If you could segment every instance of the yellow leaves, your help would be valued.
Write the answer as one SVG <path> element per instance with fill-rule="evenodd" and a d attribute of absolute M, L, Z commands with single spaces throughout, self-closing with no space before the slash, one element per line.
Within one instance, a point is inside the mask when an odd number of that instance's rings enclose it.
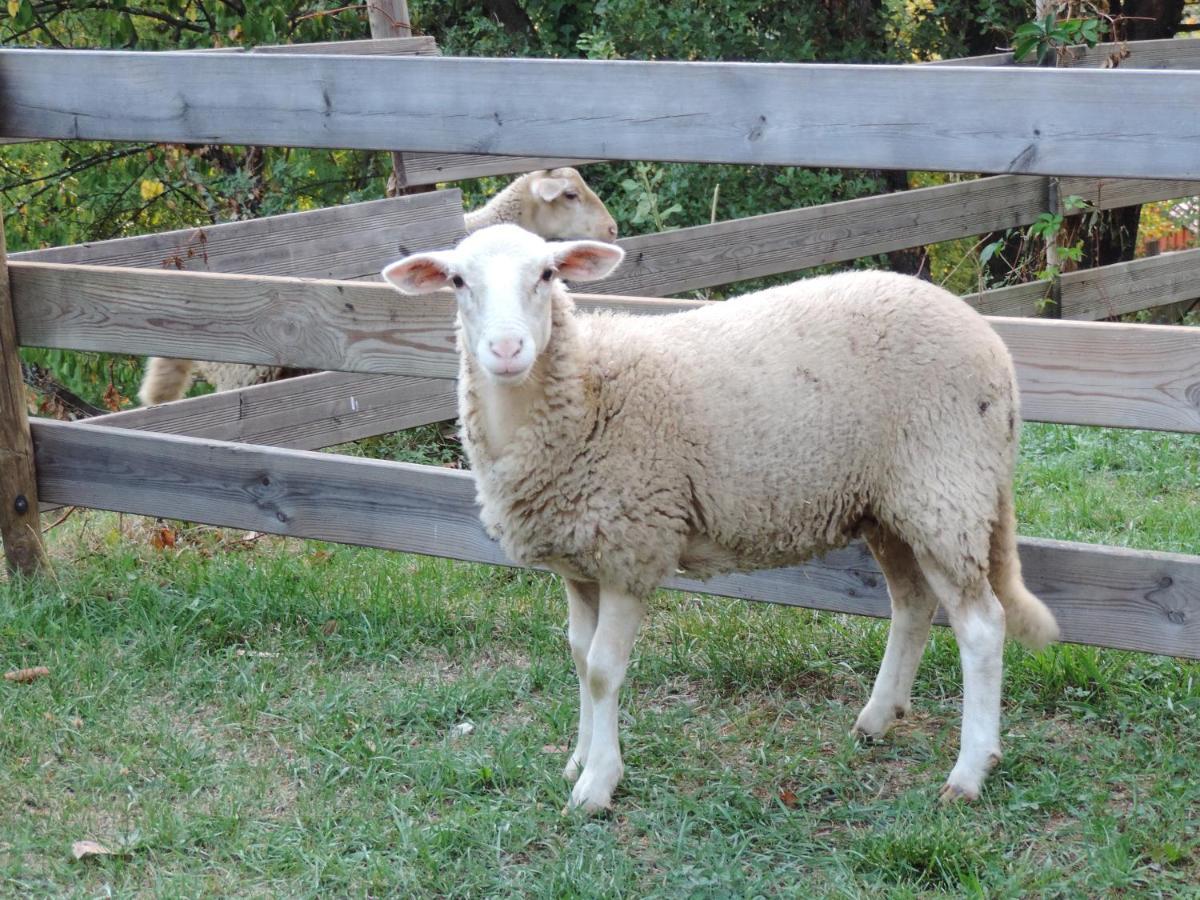
<path fill-rule="evenodd" d="M 165 188 L 161 181 L 154 179 L 142 179 L 140 186 L 140 194 L 143 200 L 150 201 L 164 193 Z"/>
<path fill-rule="evenodd" d="M 15 17 L 20 9 L 20 0 L 8 0 L 7 9 L 10 17 Z"/>

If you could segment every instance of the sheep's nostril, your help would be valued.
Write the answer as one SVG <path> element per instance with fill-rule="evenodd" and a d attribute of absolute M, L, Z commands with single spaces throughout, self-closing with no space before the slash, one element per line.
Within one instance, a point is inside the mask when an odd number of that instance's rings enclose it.
<path fill-rule="evenodd" d="M 523 338 L 504 338 L 502 339 L 489 342 L 489 348 L 498 359 L 505 360 L 510 360 L 518 356 L 523 348 Z"/>

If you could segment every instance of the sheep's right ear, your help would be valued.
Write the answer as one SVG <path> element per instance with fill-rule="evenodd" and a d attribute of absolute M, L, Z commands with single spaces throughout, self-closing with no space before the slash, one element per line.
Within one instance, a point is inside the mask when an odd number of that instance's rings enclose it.
<path fill-rule="evenodd" d="M 381 273 L 383 278 L 400 292 L 407 294 L 418 294 L 425 293 L 448 286 L 451 275 L 448 254 L 433 252 L 413 255 L 389 264 Z"/>
<path fill-rule="evenodd" d="M 616 245 L 594 241 L 571 241 L 554 244 L 554 260 L 560 276 L 567 281 L 591 281 L 604 278 L 618 266 L 625 255 L 623 250 Z"/>

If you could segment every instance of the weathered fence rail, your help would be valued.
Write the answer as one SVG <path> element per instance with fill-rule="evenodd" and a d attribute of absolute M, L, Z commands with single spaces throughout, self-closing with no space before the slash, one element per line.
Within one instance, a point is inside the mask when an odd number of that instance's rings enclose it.
<path fill-rule="evenodd" d="M 0 134 L 10 137 L 279 145 L 406 150 L 595 158 L 929 169 L 955 171 L 1200 179 L 1195 137 L 1200 131 L 1200 105 L 1178 101 L 1200 93 L 1200 71 L 1167 71 L 644 62 L 229 54 L 186 54 L 2 49 L 0 53 Z M 481 92 L 479 85 L 503 85 L 503 90 Z"/>
<path fill-rule="evenodd" d="M 471 475 L 437 468 L 123 430 L 94 425 L 38 420 L 33 423 L 40 494 L 49 501 L 76 504 L 466 560 L 511 565 L 479 525 Z M 1022 556 L 1028 583 L 1057 613 L 1065 640 L 1200 657 L 1200 559 L 1180 555 L 1103 549 L 1088 545 L 1023 539 Z M 859 545 L 830 555 L 819 562 L 796 568 L 717 578 L 705 583 L 675 578 L 670 586 L 687 590 L 877 616 L 889 615 L 884 580 L 866 550 Z"/>

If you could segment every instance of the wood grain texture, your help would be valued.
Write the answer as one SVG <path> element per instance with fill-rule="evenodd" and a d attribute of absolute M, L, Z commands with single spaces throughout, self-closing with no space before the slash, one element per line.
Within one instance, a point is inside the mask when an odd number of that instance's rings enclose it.
<path fill-rule="evenodd" d="M 595 285 L 603 292 L 662 296 L 843 261 L 1026 225 L 1047 209 L 1047 184 L 1044 178 L 1028 176 L 999 176 L 834 203 L 618 240 L 628 256 L 614 276 Z M 1200 182 L 1065 178 L 1061 196 L 1077 195 L 1101 209 L 1200 193 Z"/>
<path fill-rule="evenodd" d="M 1090 269 L 1065 273 L 1061 277 L 1062 319 L 1093 321 L 1188 300 L 1200 298 L 1200 250 L 1187 250 Z M 1039 315 L 1049 291 L 1049 282 L 1036 282 L 992 289 L 963 297 L 975 308 L 986 315 L 1022 317 Z"/>
<path fill-rule="evenodd" d="M 593 158 L 888 168 L 1124 177 L 1200 178 L 1200 156 L 1195 151 L 1200 105 L 1177 101 L 1200 93 L 1200 72 L 1060 69 L 984 68 L 336 56 L 193 54 L 4 49 L 0 51 L 0 134 L 12 137 L 280 145 Z"/>
<path fill-rule="evenodd" d="M 47 500 L 311 538 L 506 565 L 511 564 L 479 524 L 470 474 L 436 468 L 128 431 L 87 424 L 37 420 L 33 425 L 40 486 Z M 1026 539 L 1021 549 L 1028 584 L 1056 611 L 1065 640 L 1200 658 L 1200 558 Z M 889 614 L 883 580 L 866 550 L 854 545 L 804 567 L 718 578 L 706 583 L 676 580 L 669 585 L 680 589 L 877 616 Z"/>
<path fill-rule="evenodd" d="M 460 191 L 454 189 L 182 230 L 17 253 L 12 260 L 250 274 L 290 275 L 300 277 L 348 279 L 377 276 L 385 264 L 408 253 L 453 246 L 465 233 Z"/>
<path fill-rule="evenodd" d="M 256 444 L 311 450 L 454 418 L 458 412 L 455 381 L 444 379 L 324 372 L 290 379 L 94 417 L 89 424 Z"/>
<path fill-rule="evenodd" d="M 437 56 L 439 52 L 435 38 L 428 36 L 408 36 L 299 44 L 265 45 L 252 47 L 202 48 L 187 50 L 167 51 L 176 54 L 191 53 L 253 55 L 276 54 L 306 54 L 372 56 Z"/>
<path fill-rule="evenodd" d="M 1080 45 L 1072 47 L 1060 64 L 1066 68 L 1108 68 L 1114 54 L 1128 49 L 1129 55 L 1118 62 L 1121 69 L 1172 69 L 1187 70 L 1200 68 L 1200 47 L 1193 39 L 1163 39 L 1121 43 L 1102 43 L 1093 48 Z M 1015 63 L 1011 51 L 980 56 L 931 61 L 920 64 L 925 66 L 986 67 L 1004 66 L 1033 67 L 1037 64 L 1031 57 L 1019 64 Z"/>
<path fill-rule="evenodd" d="M 455 378 L 458 364 L 452 328 L 454 305 L 448 293 L 402 298 L 384 284 L 25 263 L 10 266 L 19 341 L 28 345 L 172 356 L 192 356 L 221 361 L 439 378 Z M 1044 421 L 1195 432 L 1200 430 L 1200 330 L 1181 327 L 993 318 L 992 323 L 1017 361 L 1027 418 Z M 576 295 L 581 309 L 613 309 L 638 314 L 667 314 L 700 306 L 702 302 L 598 295 Z"/>
<path fill-rule="evenodd" d="M 1170 326 L 993 318 L 991 322 L 1013 353 L 1021 391 L 1022 415 L 1028 420 L 1200 433 L 1200 329 Z"/>
<path fill-rule="evenodd" d="M 8 571 L 30 576 L 49 569 L 49 562 L 41 537 L 38 499 L 34 468 L 34 458 L 28 422 L 26 400 L 8 271 L 3 223 L 0 218 L 0 534 Z"/>
<path fill-rule="evenodd" d="M 479 154 L 430 153 L 404 153 L 407 179 L 411 185 L 425 185 L 451 182 L 480 177 L 523 173 L 566 166 L 579 167 L 599 160 L 552 157 L 507 156 Z"/>

